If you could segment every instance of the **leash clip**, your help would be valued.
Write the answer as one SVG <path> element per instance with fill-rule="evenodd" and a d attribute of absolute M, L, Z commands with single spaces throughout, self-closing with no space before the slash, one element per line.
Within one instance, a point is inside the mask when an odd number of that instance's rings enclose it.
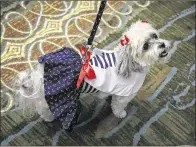
<path fill-rule="evenodd" d="M 88 45 L 87 42 L 84 42 L 84 45 L 85 49 L 84 53 L 81 54 L 82 58 L 82 62 L 84 63 L 87 59 L 87 55 L 88 57 L 87 53 L 90 49 L 91 51 L 93 47 L 93 45 Z"/>

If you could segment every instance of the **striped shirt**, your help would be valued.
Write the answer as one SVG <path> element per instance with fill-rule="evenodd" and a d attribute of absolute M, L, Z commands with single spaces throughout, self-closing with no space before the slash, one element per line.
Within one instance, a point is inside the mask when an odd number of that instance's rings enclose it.
<path fill-rule="evenodd" d="M 99 55 L 95 55 L 92 59 L 91 57 L 90 64 L 95 66 L 98 67 L 102 68 L 103 69 L 107 69 L 109 67 L 114 67 L 116 62 L 116 58 L 114 52 L 110 53 L 103 52 Z"/>
<path fill-rule="evenodd" d="M 133 71 L 130 77 L 129 78 L 125 78 L 122 76 L 117 74 L 116 71 L 116 58 L 119 53 L 117 52 L 121 50 L 119 50 L 107 51 L 109 50 L 94 49 L 92 53 L 92 59 L 91 57 L 90 63 L 94 71 L 95 71 L 96 77 L 95 79 L 89 79 L 85 77 L 84 81 L 98 90 L 103 92 L 105 93 L 109 93 L 114 95 L 123 96 L 129 96 L 137 92 L 142 85 L 145 79 L 145 77 L 147 72 L 142 73 Z M 91 92 L 93 88 L 86 86 L 87 88 L 84 89 L 84 91 Z"/>
<path fill-rule="evenodd" d="M 84 81 L 82 85 L 82 88 L 81 93 L 96 93 L 100 91 L 98 90 L 89 84 Z"/>
<path fill-rule="evenodd" d="M 91 57 L 90 64 L 95 66 L 98 67 L 105 69 L 107 69 L 109 67 L 114 67 L 116 62 L 116 58 L 114 52 L 110 53 L 101 52 L 101 54 L 99 55 L 95 55 L 92 59 Z M 100 91 L 98 90 L 86 82 L 84 82 L 82 86 L 81 94 L 82 93 L 96 93 Z"/>

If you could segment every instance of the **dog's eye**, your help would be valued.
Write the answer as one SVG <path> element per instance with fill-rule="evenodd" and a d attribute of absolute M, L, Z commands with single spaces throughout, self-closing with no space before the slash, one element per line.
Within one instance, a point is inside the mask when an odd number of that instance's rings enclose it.
<path fill-rule="evenodd" d="M 149 45 L 148 42 L 146 42 L 143 47 L 143 50 L 148 50 Z"/>
<path fill-rule="evenodd" d="M 158 38 L 157 34 L 152 34 L 152 38 L 154 39 L 158 39 Z"/>

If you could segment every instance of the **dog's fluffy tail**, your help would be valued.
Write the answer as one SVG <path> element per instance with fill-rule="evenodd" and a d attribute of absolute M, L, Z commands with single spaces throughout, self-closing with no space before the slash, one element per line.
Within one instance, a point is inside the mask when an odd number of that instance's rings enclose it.
<path fill-rule="evenodd" d="M 23 72 L 19 73 L 18 77 L 19 77 L 17 81 L 16 82 L 17 89 L 16 94 L 16 99 L 15 97 L 16 103 L 16 104 L 23 108 L 23 110 L 28 107 L 34 107 L 32 108 L 30 109 L 34 111 L 34 112 L 27 112 L 30 113 L 37 113 L 46 121 L 52 121 L 53 119 L 51 112 L 45 99 L 44 92 L 44 88 L 43 79 L 44 69 L 42 64 L 38 64 L 37 68 L 35 70 L 28 72 Z"/>

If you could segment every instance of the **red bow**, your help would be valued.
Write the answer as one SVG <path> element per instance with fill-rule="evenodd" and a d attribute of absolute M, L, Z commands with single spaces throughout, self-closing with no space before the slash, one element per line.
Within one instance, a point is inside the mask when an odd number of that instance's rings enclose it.
<path fill-rule="evenodd" d="M 130 39 L 125 35 L 124 34 L 125 39 L 121 39 L 120 42 L 122 46 L 127 45 L 130 41 Z"/>
<path fill-rule="evenodd" d="M 91 53 L 90 51 L 86 51 L 86 49 L 83 45 L 80 49 L 79 47 L 80 52 L 82 56 L 86 54 L 85 58 L 83 62 L 83 63 L 79 76 L 77 83 L 77 87 L 78 89 L 81 84 L 85 76 L 89 79 L 92 79 L 96 78 L 95 72 L 94 71 L 90 64 L 89 64 Z"/>
<path fill-rule="evenodd" d="M 148 23 L 148 21 L 147 20 L 143 20 L 140 22 L 144 23 Z"/>

